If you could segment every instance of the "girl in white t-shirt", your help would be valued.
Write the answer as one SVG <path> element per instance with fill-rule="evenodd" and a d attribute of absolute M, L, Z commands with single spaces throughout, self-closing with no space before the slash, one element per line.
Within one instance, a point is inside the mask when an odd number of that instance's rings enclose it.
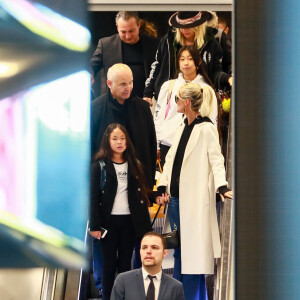
<path fill-rule="evenodd" d="M 148 212 L 149 196 L 151 196 L 151 191 L 147 187 L 145 176 L 141 164 L 136 157 L 134 147 L 125 128 L 119 124 L 114 123 L 108 126 L 103 136 L 99 152 L 95 156 L 96 162 L 91 165 L 91 194 L 90 217 L 90 234 L 95 238 L 100 239 L 100 245 L 103 264 L 102 283 L 103 295 L 103 299 L 109 299 L 113 285 L 116 272 L 119 273 L 127 271 L 131 269 L 131 260 L 136 238 L 141 238 L 146 232 L 151 231 L 150 217 Z M 102 189 L 100 183 L 103 178 L 105 183 Z M 107 230 L 106 234 L 102 239 L 103 230 Z"/>

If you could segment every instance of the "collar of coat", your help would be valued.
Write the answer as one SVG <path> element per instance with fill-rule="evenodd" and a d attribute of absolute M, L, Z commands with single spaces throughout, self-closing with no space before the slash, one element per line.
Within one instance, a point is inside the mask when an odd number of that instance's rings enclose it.
<path fill-rule="evenodd" d="M 213 123 L 212 122 L 208 117 L 201 117 L 200 115 L 198 116 L 197 116 L 193 122 L 189 125 L 188 124 L 188 120 L 186 117 L 184 120 L 185 125 L 189 127 L 193 127 L 194 125 L 199 124 L 205 122 L 209 122 Z"/>
<path fill-rule="evenodd" d="M 126 109 L 129 104 L 130 100 L 135 97 L 135 94 L 132 92 L 129 98 L 125 100 L 124 104 L 120 104 L 117 100 L 117 99 L 113 97 L 109 88 L 108 92 L 109 98 L 108 96 L 110 108 L 114 110 L 116 110 L 122 112 Z"/>
<path fill-rule="evenodd" d="M 114 165 L 112 161 L 110 160 L 105 160 L 105 165 L 104 167 L 106 171 L 112 175 L 115 179 L 116 181 L 117 179 L 117 177 Z M 129 179 L 131 176 L 130 168 L 128 164 L 128 168 L 127 175 Z"/>

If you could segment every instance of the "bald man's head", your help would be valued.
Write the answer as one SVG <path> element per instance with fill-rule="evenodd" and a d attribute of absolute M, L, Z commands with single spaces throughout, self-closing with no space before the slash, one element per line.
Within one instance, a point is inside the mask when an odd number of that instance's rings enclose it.
<path fill-rule="evenodd" d="M 119 103 L 123 104 L 125 100 L 129 98 L 133 87 L 133 77 L 131 69 L 126 65 L 124 64 L 118 63 L 109 68 L 108 72 L 107 73 L 107 84 L 110 89 L 112 95 Z"/>

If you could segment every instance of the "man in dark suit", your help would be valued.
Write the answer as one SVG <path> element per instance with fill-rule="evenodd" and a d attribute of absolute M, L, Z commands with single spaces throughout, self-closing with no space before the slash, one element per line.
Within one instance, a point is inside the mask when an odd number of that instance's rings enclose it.
<path fill-rule="evenodd" d="M 184 293 L 182 283 L 162 272 L 162 262 L 168 251 L 166 248 L 166 243 L 163 237 L 158 233 L 154 232 L 150 232 L 145 234 L 141 242 L 141 247 L 140 251 L 142 262 L 142 268 L 140 269 L 130 271 L 119 274 L 116 279 L 114 284 L 110 300 L 146 300 L 158 300 L 184 300 Z"/>
<path fill-rule="evenodd" d="M 99 70 L 104 69 L 104 74 L 103 83 L 107 81 L 105 77 L 109 68 L 116 63 L 123 63 L 128 65 L 132 69 L 134 80 L 134 85 L 133 92 L 142 99 L 145 86 L 145 82 L 150 72 L 152 63 L 155 59 L 155 55 L 158 44 L 158 39 L 147 35 L 143 35 L 139 33 L 140 26 L 139 15 L 135 12 L 120 11 L 116 17 L 116 23 L 118 34 L 103 38 L 99 40 L 98 45 L 90 61 L 91 72 L 94 79 Z"/>

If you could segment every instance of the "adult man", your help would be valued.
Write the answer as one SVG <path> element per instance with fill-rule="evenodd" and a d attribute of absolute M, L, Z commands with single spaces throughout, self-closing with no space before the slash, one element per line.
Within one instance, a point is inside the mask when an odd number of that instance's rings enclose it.
<path fill-rule="evenodd" d="M 119 123 L 125 126 L 135 147 L 138 158 L 144 167 L 146 178 L 150 188 L 152 188 L 154 183 L 156 162 L 156 135 L 152 115 L 148 104 L 136 96 L 131 94 L 133 87 L 133 75 L 131 70 L 126 64 L 115 64 L 108 70 L 107 77 L 107 84 L 109 91 L 92 102 L 91 111 L 91 147 L 92 155 L 98 151 L 100 146 L 103 134 L 108 125 L 112 123 Z"/>
<path fill-rule="evenodd" d="M 146 300 L 184 300 L 184 295 L 182 283 L 162 272 L 162 262 L 167 253 L 165 239 L 158 233 L 154 232 L 150 232 L 145 234 L 141 242 L 141 247 L 140 251 L 142 262 L 142 268 L 119 274 L 116 279 L 113 288 L 111 296 L 111 300 L 133 300 L 131 299 L 140 300 L 144 300 L 146 295 Z"/>
<path fill-rule="evenodd" d="M 133 87 L 133 77 L 131 69 L 126 64 L 115 64 L 107 71 L 107 85 L 109 89 L 106 93 L 92 101 L 91 110 L 91 152 L 93 156 L 99 149 L 104 132 L 108 125 L 112 123 L 119 123 L 125 126 L 132 141 L 135 147 L 137 155 L 143 165 L 148 185 L 152 189 L 154 183 L 156 163 L 156 138 L 155 129 L 151 112 L 148 103 L 131 94 Z M 99 291 L 101 288 L 101 279 L 102 259 L 100 255 L 99 240 L 93 238 L 93 269 L 96 287 Z M 140 267 L 139 250 L 139 243 L 138 241 L 134 263 L 135 267 Z"/>
<path fill-rule="evenodd" d="M 120 11 L 116 17 L 116 23 L 118 34 L 100 39 L 97 47 L 90 61 L 92 76 L 95 77 L 98 71 L 102 68 L 104 69 L 104 73 L 106 76 L 109 67 L 117 63 L 123 63 L 128 65 L 132 69 L 134 81 L 134 87 L 133 89 L 137 96 L 142 97 L 144 91 L 146 78 L 148 77 L 151 67 L 152 62 L 155 60 L 155 55 L 158 44 L 158 40 L 156 38 L 140 34 L 139 30 L 140 28 L 140 23 L 138 15 L 136 12 L 130 12 Z M 106 81 L 104 77 L 104 82 Z"/>

